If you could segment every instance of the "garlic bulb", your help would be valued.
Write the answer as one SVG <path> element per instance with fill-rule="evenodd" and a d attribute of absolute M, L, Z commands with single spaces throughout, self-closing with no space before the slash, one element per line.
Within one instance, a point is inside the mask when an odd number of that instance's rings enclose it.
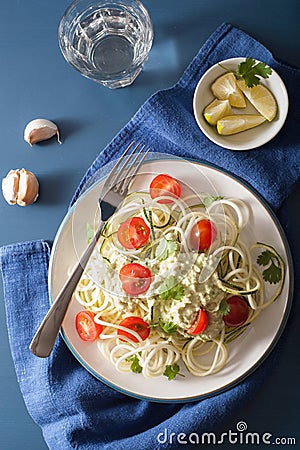
<path fill-rule="evenodd" d="M 49 139 L 55 135 L 56 135 L 59 143 L 61 143 L 59 135 L 59 131 L 57 125 L 53 122 L 47 119 L 35 119 L 30 122 L 26 125 L 24 132 L 24 137 L 25 141 L 29 143 L 31 147 L 35 143 Z"/>
<path fill-rule="evenodd" d="M 21 169 L 11 170 L 2 181 L 2 189 L 3 195 L 5 199 L 9 204 L 13 205 L 17 204 L 21 206 L 26 206 L 36 201 L 38 196 L 39 188 L 39 184 L 37 179 L 33 173 L 23 168 Z"/>

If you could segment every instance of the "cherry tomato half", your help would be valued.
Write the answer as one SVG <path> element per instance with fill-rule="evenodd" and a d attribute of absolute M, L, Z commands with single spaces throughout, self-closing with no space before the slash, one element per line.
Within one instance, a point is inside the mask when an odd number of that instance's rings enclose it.
<path fill-rule="evenodd" d="M 118 231 L 118 240 L 122 246 L 128 249 L 135 249 L 140 247 L 144 245 L 148 241 L 150 234 L 150 229 L 143 219 L 139 217 L 133 217 L 126 220 L 120 224 Z"/>
<path fill-rule="evenodd" d="M 229 298 L 228 297 L 227 302 L 230 308 L 229 314 L 224 315 L 223 319 L 226 325 L 231 327 L 235 327 L 243 325 L 247 321 L 249 314 L 249 307 L 245 299 L 239 296 L 233 296 Z"/>
<path fill-rule="evenodd" d="M 122 267 L 120 271 L 119 275 L 122 285 L 123 290 L 128 294 L 133 296 L 138 295 L 144 293 L 148 290 L 152 280 L 152 275 L 149 269 L 137 263 L 129 263 Z"/>
<path fill-rule="evenodd" d="M 189 244 L 191 248 L 200 252 L 205 250 L 209 248 L 216 238 L 217 232 L 215 225 L 211 221 L 207 219 L 203 219 L 199 221 L 192 227 L 189 238 Z"/>
<path fill-rule="evenodd" d="M 165 174 L 160 174 L 155 177 L 152 181 L 150 185 L 150 195 L 152 199 L 156 198 L 160 196 L 170 196 L 175 198 L 179 198 L 182 190 L 180 185 L 178 181 L 169 175 Z M 164 199 L 166 200 L 159 200 L 158 203 L 164 204 L 168 203 L 172 203 L 172 200 Z"/>
<path fill-rule="evenodd" d="M 207 313 L 204 309 L 200 309 L 197 317 L 195 321 L 192 325 L 186 332 L 191 335 L 197 335 L 203 332 L 206 328 L 208 324 L 208 317 Z"/>
<path fill-rule="evenodd" d="M 119 325 L 134 331 L 139 334 L 142 340 L 143 340 L 147 339 L 150 333 L 150 329 L 148 323 L 146 322 L 142 319 L 136 316 L 131 316 L 122 320 Z M 125 330 L 118 329 L 117 333 L 120 335 L 125 336 L 134 342 L 138 342 L 138 340 L 134 335 L 129 332 L 123 331 Z"/>
<path fill-rule="evenodd" d="M 103 329 L 102 325 L 97 323 L 94 321 L 95 313 L 91 311 L 84 310 L 77 313 L 75 320 L 76 329 L 80 338 L 84 341 L 89 342 L 93 342 L 98 338 L 101 333 Z"/>

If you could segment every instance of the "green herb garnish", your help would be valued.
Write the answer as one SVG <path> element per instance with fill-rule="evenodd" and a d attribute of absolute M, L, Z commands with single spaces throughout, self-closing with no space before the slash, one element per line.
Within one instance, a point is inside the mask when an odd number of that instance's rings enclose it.
<path fill-rule="evenodd" d="M 224 298 L 220 303 L 219 308 L 219 312 L 224 316 L 228 314 L 229 314 L 230 310 L 231 309 L 229 304 L 228 303 Z"/>
<path fill-rule="evenodd" d="M 132 372 L 136 373 L 140 373 L 142 372 L 142 368 L 139 362 L 137 355 L 134 355 L 134 356 L 127 358 L 126 361 L 131 362 L 130 368 Z"/>
<path fill-rule="evenodd" d="M 275 284 L 279 282 L 282 278 L 282 272 L 279 260 L 275 254 L 268 250 L 264 250 L 257 258 L 257 264 L 261 266 L 268 266 L 262 273 L 263 279 L 271 284 Z"/>
<path fill-rule="evenodd" d="M 239 64 L 236 71 L 232 71 L 221 64 L 218 65 L 229 72 L 233 72 L 236 76 L 244 79 L 246 85 L 250 88 L 256 85 L 259 85 L 261 81 L 260 78 L 268 78 L 272 73 L 272 69 L 263 62 L 257 62 L 251 58 L 247 58 Z"/>
<path fill-rule="evenodd" d="M 159 295 L 161 299 L 166 301 L 171 299 L 176 300 L 181 300 L 181 299 L 184 295 L 184 286 L 179 283 L 176 277 L 172 275 L 167 278 L 164 281 L 160 287 L 159 291 Z"/>
<path fill-rule="evenodd" d="M 163 374 L 163 375 L 167 377 L 169 381 L 173 380 L 177 375 L 183 376 L 185 375 L 180 374 L 179 371 L 180 368 L 179 368 L 178 364 L 174 363 L 173 365 L 167 365 Z"/>
<path fill-rule="evenodd" d="M 177 325 L 172 322 L 173 321 L 164 323 L 162 320 L 159 320 L 159 324 L 163 331 L 168 334 L 171 334 L 177 331 Z"/>
<path fill-rule="evenodd" d="M 220 200 L 224 198 L 223 196 L 215 196 L 210 195 L 206 196 L 203 200 L 203 203 L 206 208 L 210 206 L 214 201 L 216 201 Z"/>
<path fill-rule="evenodd" d="M 156 256 L 158 260 L 164 260 L 166 259 L 177 251 L 179 246 L 178 242 L 173 240 L 168 240 L 164 238 L 163 238 L 159 244 L 156 250 Z"/>
<path fill-rule="evenodd" d="M 238 66 L 236 74 L 244 79 L 246 85 L 250 88 L 256 85 L 260 84 L 260 78 L 268 78 L 272 73 L 272 69 L 265 64 L 267 63 L 261 62 L 257 62 L 251 58 L 246 58 L 246 60 L 240 63 Z"/>

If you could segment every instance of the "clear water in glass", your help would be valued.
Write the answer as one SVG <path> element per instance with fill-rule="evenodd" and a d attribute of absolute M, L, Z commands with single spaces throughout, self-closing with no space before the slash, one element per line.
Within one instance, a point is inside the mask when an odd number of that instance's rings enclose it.
<path fill-rule="evenodd" d="M 131 0 L 127 6 L 126 1 L 114 2 L 105 1 L 101 7 L 101 1 L 95 2 L 84 0 L 76 0 L 76 11 L 72 11 L 72 5 L 65 15 L 61 22 L 59 32 L 60 45 L 65 58 L 86 77 L 112 88 L 124 86 L 131 84 L 141 70 L 147 58 L 152 44 L 153 34 L 151 21 L 147 11 L 140 2 Z M 78 3 L 89 3 L 90 6 L 78 12 Z M 94 8 L 90 3 L 95 3 Z"/>

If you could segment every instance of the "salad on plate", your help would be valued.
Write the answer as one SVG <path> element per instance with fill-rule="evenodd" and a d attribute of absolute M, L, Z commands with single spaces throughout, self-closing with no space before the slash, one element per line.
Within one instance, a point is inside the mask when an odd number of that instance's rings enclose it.
<path fill-rule="evenodd" d="M 184 195 L 180 181 L 165 173 L 153 177 L 147 191 L 129 193 L 121 206 L 104 226 L 101 237 L 75 292 L 75 298 L 83 307 L 77 314 L 74 325 L 81 339 L 87 343 L 96 341 L 98 350 L 118 371 L 139 373 L 146 377 L 166 376 L 170 380 L 181 375 L 183 364 L 191 374 L 198 377 L 208 376 L 218 372 L 226 365 L 228 358 L 227 344 L 242 334 L 252 323 L 280 294 L 284 282 L 285 270 L 284 262 L 276 249 L 265 243 L 255 243 L 249 247 L 242 241 L 241 232 L 249 223 L 249 209 L 245 202 L 237 198 L 226 198 L 205 193 Z M 93 228 L 88 224 L 88 239 L 92 236 Z M 267 284 L 273 289 L 267 293 L 265 288 Z"/>

